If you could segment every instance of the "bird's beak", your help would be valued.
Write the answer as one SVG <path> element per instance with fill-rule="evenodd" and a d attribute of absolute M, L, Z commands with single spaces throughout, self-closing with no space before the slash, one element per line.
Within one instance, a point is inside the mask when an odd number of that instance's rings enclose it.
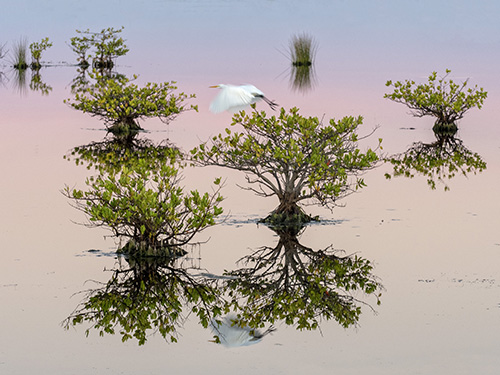
<path fill-rule="evenodd" d="M 212 85 L 214 86 L 209 86 L 209 88 L 218 88 L 218 86 L 216 85 Z"/>

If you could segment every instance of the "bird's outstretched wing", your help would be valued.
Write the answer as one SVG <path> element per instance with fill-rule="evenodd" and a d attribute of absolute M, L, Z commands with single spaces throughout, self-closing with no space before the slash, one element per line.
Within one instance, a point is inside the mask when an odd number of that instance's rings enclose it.
<path fill-rule="evenodd" d="M 222 89 L 211 103 L 209 108 L 211 112 L 216 113 L 220 113 L 224 111 L 228 111 L 234 113 L 241 111 L 254 102 L 255 98 L 247 91 L 240 87 L 234 86 L 229 86 Z"/>

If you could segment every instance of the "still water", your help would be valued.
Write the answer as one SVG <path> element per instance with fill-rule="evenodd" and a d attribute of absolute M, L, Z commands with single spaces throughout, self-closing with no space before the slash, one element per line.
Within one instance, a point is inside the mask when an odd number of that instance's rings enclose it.
<path fill-rule="evenodd" d="M 79 3 L 19 1 L 2 7 L 0 43 L 10 45 L 24 35 L 31 41 L 48 36 L 54 44 L 41 59 L 57 66 L 41 68 L 41 80 L 52 88 L 48 95 L 29 89 L 30 69 L 25 90 L 20 90 L 7 58 L 0 60 L 1 75 L 0 100 L 2 136 L 0 140 L 1 207 L 0 222 L 0 374 L 159 374 L 167 372 L 177 374 L 303 374 L 497 374 L 500 364 L 500 247 L 498 186 L 500 173 L 499 79 L 500 7 L 495 1 L 345 2 L 255 1 L 196 1 Z M 433 71 L 451 69 L 454 80 L 468 79 L 489 92 L 482 110 L 472 109 L 459 124 L 458 136 L 467 149 L 480 155 L 488 167 L 478 175 L 458 176 L 431 190 L 424 177 L 386 179 L 387 164 L 366 173 L 367 187 L 345 199 L 333 212 L 307 206 L 308 212 L 320 216 L 324 222 L 308 226 L 299 237 L 300 244 L 315 249 L 335 248 L 368 259 L 375 265 L 373 272 L 384 286 L 380 307 L 373 298 L 358 297 L 374 307 L 363 306 L 358 327 L 344 329 L 333 321 L 321 323 L 321 331 L 300 331 L 281 323 L 257 345 L 230 349 L 210 342 L 213 333 L 203 328 L 190 316 L 179 331 L 178 344 L 168 344 L 158 335 L 151 335 L 143 347 L 131 340 L 122 344 L 119 335 L 100 337 L 95 330 L 85 337 L 85 326 L 65 331 L 60 324 L 83 299 L 81 292 L 94 286 L 89 280 L 106 282 L 118 260 L 114 254 L 117 245 L 104 229 L 90 229 L 74 223 L 85 223 L 85 216 L 71 207 L 61 192 L 65 185 L 82 187 L 88 171 L 62 158 L 72 148 L 105 138 L 104 124 L 62 103 L 71 96 L 70 84 L 77 75 L 74 58 L 66 43 L 77 29 L 98 29 L 123 26 L 130 52 L 118 60 L 117 72 L 128 75 L 139 74 L 139 83 L 176 80 L 181 91 L 196 94 L 200 111 L 185 113 L 168 126 L 152 119 L 142 123 L 148 138 L 158 142 L 166 138 L 186 151 L 226 128 L 232 119 L 228 113 L 214 115 L 207 110 L 215 91 L 207 87 L 220 83 L 252 83 L 286 109 L 297 105 L 303 114 L 338 118 L 348 115 L 362 115 L 365 121 L 359 132 L 365 135 L 378 126 L 375 136 L 364 141 L 362 147 L 375 146 L 377 137 L 383 138 L 384 154 L 403 153 L 416 142 L 433 143 L 432 119 L 411 117 L 405 107 L 383 99 L 387 79 L 423 81 Z M 192 248 L 185 262 L 215 274 L 235 269 L 237 260 L 264 246 L 275 247 L 279 239 L 274 232 L 255 222 L 278 205 L 272 198 L 264 199 L 235 187 L 246 182 L 243 175 L 214 168 L 186 170 L 183 185 L 204 190 L 215 176 L 226 178 L 223 207 L 229 216 L 226 222 L 202 232 L 196 240 L 207 243 Z M 317 44 L 314 88 L 304 93 L 291 88 L 287 45 L 293 35 L 304 32 L 313 36 Z"/>

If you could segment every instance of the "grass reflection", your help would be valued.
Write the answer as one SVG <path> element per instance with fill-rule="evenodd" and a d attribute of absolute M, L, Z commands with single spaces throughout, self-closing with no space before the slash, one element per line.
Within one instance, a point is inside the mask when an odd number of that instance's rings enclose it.
<path fill-rule="evenodd" d="M 13 85 L 15 91 L 19 93 L 21 95 L 26 95 L 28 88 L 27 79 L 26 74 L 27 76 L 27 70 L 25 69 L 13 69 L 12 71 L 13 77 L 13 81 L 12 85 Z"/>

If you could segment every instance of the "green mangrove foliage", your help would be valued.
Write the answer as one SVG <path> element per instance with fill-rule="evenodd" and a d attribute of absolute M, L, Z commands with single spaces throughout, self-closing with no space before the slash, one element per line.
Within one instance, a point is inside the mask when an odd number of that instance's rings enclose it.
<path fill-rule="evenodd" d="M 296 107 L 287 112 L 282 108 L 278 116 L 266 117 L 266 113 L 254 111 L 250 116 L 243 111 L 234 115 L 232 125 L 241 125 L 244 132 L 236 132 L 226 129 L 226 134 L 219 134 L 210 141 L 191 150 L 192 160 L 198 165 L 210 165 L 226 167 L 244 172 L 250 185 L 247 189 L 263 197 L 276 196 L 279 200 L 279 205 L 267 219 L 276 224 L 286 222 L 302 222 L 311 221 L 311 217 L 305 214 L 298 204 L 307 200 L 330 208 L 334 207 L 339 199 L 365 186 L 361 173 L 375 166 L 379 158 L 376 152 L 370 149 L 363 153 L 357 146 L 357 127 L 362 124 L 362 117 L 345 117 L 340 120 L 331 119 L 327 125 L 316 117 L 302 117 Z"/>
<path fill-rule="evenodd" d="M 85 35 L 78 36 L 70 38 L 70 47 L 77 56 L 78 65 L 79 65 L 84 69 L 88 68 L 91 64 L 87 61 L 91 58 L 90 57 L 89 51 L 92 46 L 92 42 L 91 38 L 90 38 Z M 83 34 L 82 32 L 76 29 L 77 33 Z"/>
<path fill-rule="evenodd" d="M 73 313 L 62 323 L 67 330 L 71 327 L 86 323 L 91 325 L 86 330 L 86 336 L 93 330 L 98 331 L 100 336 L 107 334 L 119 334 L 123 342 L 134 338 L 140 346 L 145 344 L 149 335 L 158 332 L 165 339 L 172 342 L 178 342 L 178 329 L 182 327 L 188 314 L 198 317 L 200 324 L 207 328 L 211 319 L 220 315 L 220 308 L 217 307 L 219 296 L 216 288 L 211 285 L 211 281 L 192 276 L 188 270 L 174 265 L 174 259 L 160 259 L 128 258 L 128 265 L 121 265 L 112 271 L 111 279 L 97 288 L 87 291 L 83 301 L 79 304 Z"/>
<path fill-rule="evenodd" d="M 79 92 L 81 92 L 87 88 L 91 85 L 91 81 L 87 71 L 86 68 L 81 67 L 77 67 L 77 74 L 73 79 L 70 84 L 71 93 L 73 94 Z"/>
<path fill-rule="evenodd" d="M 40 92 L 43 95 L 47 95 L 52 91 L 52 87 L 43 81 L 39 69 L 34 69 L 32 72 L 31 80 L 29 86 L 31 90 Z"/>
<path fill-rule="evenodd" d="M 140 346 L 144 344 L 150 334 L 159 332 L 162 337 L 173 342 L 177 342 L 177 333 L 188 314 L 197 316 L 201 325 L 206 328 L 215 322 L 219 322 L 223 314 L 235 317 L 235 324 L 249 329 L 249 334 L 267 325 L 282 322 L 302 330 L 318 329 L 322 320 L 334 320 L 344 327 L 357 325 L 364 304 L 373 310 L 364 297 L 374 297 L 379 305 L 383 287 L 373 273 L 373 265 L 367 260 L 355 255 L 344 255 L 342 251 L 332 249 L 314 250 L 299 243 L 297 230 L 275 229 L 280 237 L 275 247 L 263 247 L 240 260 L 244 267 L 225 272 L 222 276 L 194 273 L 182 264 L 182 258 L 186 253 L 181 250 L 159 257 L 128 255 L 125 264 L 120 257 L 119 267 L 112 270 L 111 280 L 85 292 L 84 299 L 64 322 L 65 328 L 86 323 L 91 325 L 86 330 L 87 335 L 93 330 L 97 330 L 101 336 L 108 334 L 120 334 L 123 341 L 135 338 Z M 215 342 L 220 342 L 219 333 L 215 332 Z"/>
<path fill-rule="evenodd" d="M 41 68 L 41 64 L 40 60 L 43 52 L 52 46 L 52 44 L 47 36 L 47 38 L 43 38 L 40 42 L 34 42 L 29 45 L 29 48 L 31 55 L 32 60 L 31 65 L 28 62 L 28 43 L 26 39 L 22 38 L 14 44 L 12 55 L 12 63 L 14 68 L 20 70 L 26 70 L 30 65 L 32 69 L 37 70 Z"/>
<path fill-rule="evenodd" d="M 98 117 L 105 122 L 112 134 L 141 129 L 138 121 L 155 117 L 167 124 L 180 113 L 190 110 L 198 110 L 197 105 L 188 105 L 183 102 L 196 97 L 194 94 L 176 93 L 177 87 L 174 81 L 162 83 L 147 83 L 141 88 L 125 76 L 108 77 L 100 75 L 94 75 L 96 83 L 75 92 L 74 98 L 65 100 L 72 107 L 85 113 Z M 135 75 L 133 80 L 138 79 Z"/>
<path fill-rule="evenodd" d="M 366 303 L 355 298 L 354 294 L 361 295 L 374 296 L 379 305 L 382 286 L 372 272 L 373 266 L 368 260 L 355 255 L 344 255 L 330 247 L 323 250 L 314 250 L 299 243 L 296 231 L 276 229 L 280 239 L 275 247 L 265 246 L 238 261 L 245 264 L 245 268 L 224 272 L 227 277 L 226 286 L 230 300 L 229 308 L 237 312 L 241 320 L 251 327 L 263 327 L 265 323 L 284 322 L 288 325 L 294 325 L 298 329 L 305 329 L 309 330 L 318 328 L 321 320 L 334 320 L 346 328 L 357 323 L 361 312 L 361 305 Z"/>
<path fill-rule="evenodd" d="M 449 190 L 449 186 L 445 183 L 457 175 L 457 174 L 465 176 L 471 173 L 475 174 L 486 169 L 486 163 L 479 154 L 471 151 L 464 146 L 463 142 L 452 134 L 434 132 L 436 136 L 436 141 L 432 143 L 415 142 L 406 152 L 390 156 L 385 160 L 393 165 L 393 172 L 385 174 L 386 178 L 401 176 L 412 178 L 417 174 L 427 177 L 427 182 L 431 189 L 435 189 L 437 182 L 442 183 L 445 191 Z"/>
<path fill-rule="evenodd" d="M 80 35 L 70 38 L 70 48 L 77 54 L 77 58 L 80 66 L 85 67 L 91 66 L 87 59 L 93 58 L 93 67 L 97 69 L 109 69 L 113 68 L 114 64 L 113 60 L 126 54 L 129 50 L 125 43 L 124 39 L 117 35 L 122 32 L 124 28 L 117 29 L 111 28 L 103 29 L 99 32 L 93 32 L 88 29 L 84 31 L 75 30 Z"/>
<path fill-rule="evenodd" d="M 417 117 L 430 116 L 436 117 L 436 127 L 441 128 L 449 126 L 456 127 L 456 121 L 460 120 L 469 109 L 476 107 L 480 109 L 487 96 L 487 92 L 477 86 L 471 87 L 467 87 L 468 79 L 461 83 L 456 83 L 451 79 L 447 79 L 452 70 L 447 69 L 445 75 L 441 78 L 437 78 L 437 72 L 433 72 L 428 78 L 428 82 L 424 84 L 417 84 L 411 80 L 392 82 L 391 80 L 387 81 L 386 86 L 394 88 L 393 93 L 385 94 L 384 97 L 393 101 L 404 104 L 412 110 L 412 114 Z"/>
<path fill-rule="evenodd" d="M 221 187 L 220 179 L 215 179 L 213 192 L 203 194 L 195 190 L 187 192 L 179 184 L 181 178 L 179 170 L 180 164 L 177 160 L 178 150 L 171 149 L 170 156 L 167 148 L 158 152 L 151 150 L 139 153 L 125 152 L 120 161 L 105 167 L 98 168 L 98 175 L 88 178 L 86 182 L 87 190 L 72 189 L 66 186 L 63 193 L 73 201 L 74 207 L 85 213 L 89 219 L 88 226 L 109 228 L 115 237 L 129 241 L 123 248 L 127 254 L 154 256 L 172 255 L 172 249 L 189 243 L 196 234 L 206 228 L 215 224 L 215 220 L 222 212 L 222 208 L 218 206 L 223 199 L 219 193 Z M 112 159 L 114 155 L 110 154 L 106 156 Z"/>
<path fill-rule="evenodd" d="M 23 95 L 27 92 L 28 86 L 32 91 L 39 92 L 43 95 L 48 95 L 52 91 L 52 87 L 43 81 L 41 74 L 39 69 L 32 69 L 31 75 L 31 79 L 28 79 L 27 72 L 29 71 L 26 69 L 14 69 L 12 82 L 15 89 L 17 91 L 22 95 Z M 0 73 L 0 80 L 1 78 L 1 71 Z"/>
<path fill-rule="evenodd" d="M 129 137 L 106 137 L 103 141 L 93 142 L 89 144 L 75 147 L 63 158 L 69 160 L 74 160 L 76 165 L 85 165 L 89 170 L 94 169 L 103 172 L 107 172 L 111 171 L 118 172 L 131 163 L 133 168 L 136 159 L 157 159 L 168 164 L 173 164 L 177 163 L 179 167 L 183 167 L 182 161 L 183 156 L 178 148 L 166 141 L 156 144 L 147 138 Z"/>
<path fill-rule="evenodd" d="M 43 52 L 52 46 L 52 43 L 50 42 L 48 37 L 45 38 L 44 38 L 39 42 L 34 42 L 29 45 L 30 53 L 31 51 L 32 61 L 32 65 L 31 63 L 32 68 L 36 70 L 41 68 L 41 64 L 40 60 Z"/>

